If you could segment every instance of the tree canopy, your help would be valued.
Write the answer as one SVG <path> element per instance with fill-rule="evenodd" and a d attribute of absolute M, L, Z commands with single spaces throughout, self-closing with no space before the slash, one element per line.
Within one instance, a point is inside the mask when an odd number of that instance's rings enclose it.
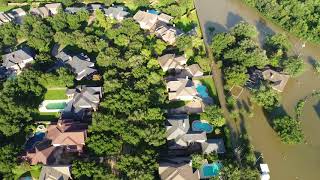
<path fill-rule="evenodd" d="M 292 118 L 288 116 L 282 116 L 284 117 L 279 117 L 273 120 L 273 125 L 275 130 L 278 134 L 283 142 L 289 144 L 298 144 L 303 142 L 304 138 L 304 136 L 302 132 L 301 122 Z"/>

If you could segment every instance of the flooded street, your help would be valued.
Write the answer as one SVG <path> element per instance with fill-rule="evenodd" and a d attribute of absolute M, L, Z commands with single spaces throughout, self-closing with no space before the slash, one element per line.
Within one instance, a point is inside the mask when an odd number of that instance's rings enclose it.
<path fill-rule="evenodd" d="M 301 119 L 304 133 L 306 137 L 306 143 L 299 145 L 288 145 L 282 144 L 273 129 L 271 128 L 263 110 L 254 104 L 254 117 L 242 117 L 256 151 L 261 152 L 266 163 L 268 163 L 271 171 L 271 178 L 277 180 L 292 180 L 296 179 L 307 180 L 316 180 L 320 179 L 320 117 L 320 105 L 318 97 L 312 97 L 306 103 Z M 253 9 L 245 5 L 239 0 L 196 0 L 196 7 L 199 18 L 205 39 L 207 43 L 211 40 L 210 34 L 208 30 L 209 27 L 214 27 L 216 32 L 224 32 L 236 24 L 241 21 L 245 21 L 256 26 L 259 32 L 259 42 L 262 44 L 267 34 L 280 33 L 285 31 L 264 19 L 260 14 Z M 298 77 L 290 79 L 282 95 L 282 104 L 281 108 L 288 114 L 293 117 L 295 116 L 294 108 L 297 102 L 313 92 L 315 90 L 320 90 L 320 75 L 315 74 L 311 65 L 316 59 L 320 59 L 320 46 L 307 43 L 303 49 L 302 46 L 305 42 L 289 34 L 289 39 L 293 45 L 293 50 L 289 53 L 301 56 L 305 60 L 306 68 L 305 73 Z M 244 103 L 248 103 L 249 93 L 245 91 L 239 99 Z"/>

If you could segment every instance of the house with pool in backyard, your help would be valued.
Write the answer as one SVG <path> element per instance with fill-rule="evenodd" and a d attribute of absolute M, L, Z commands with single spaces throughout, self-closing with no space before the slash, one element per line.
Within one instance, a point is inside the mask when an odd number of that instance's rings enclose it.
<path fill-rule="evenodd" d="M 199 119 L 189 118 L 192 116 L 199 116 L 200 113 L 204 112 L 205 106 L 212 105 L 214 102 L 213 98 L 209 95 L 208 88 L 202 81 L 205 78 L 201 69 L 198 64 L 191 64 L 187 65 L 187 59 L 185 55 L 166 54 L 158 58 L 158 61 L 163 71 L 169 74 L 165 79 L 166 81 L 166 86 L 170 103 L 185 102 L 183 106 L 169 109 L 167 111 L 167 119 L 165 125 L 166 129 L 167 149 L 167 153 L 161 156 L 161 160 L 159 166 L 159 172 L 160 178 L 164 180 L 181 179 L 189 180 L 208 179 L 217 176 L 222 166 L 219 161 L 213 162 L 204 161 L 202 165 L 199 169 L 194 169 L 192 166 L 192 161 L 190 157 L 193 153 L 206 154 L 224 154 L 226 151 L 222 137 L 215 136 L 214 131 L 214 127 L 204 119 Z"/>

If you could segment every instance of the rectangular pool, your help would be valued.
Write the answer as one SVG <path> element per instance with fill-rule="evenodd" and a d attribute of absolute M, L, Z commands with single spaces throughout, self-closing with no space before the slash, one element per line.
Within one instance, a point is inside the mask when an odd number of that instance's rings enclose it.
<path fill-rule="evenodd" d="M 65 102 L 55 102 L 53 103 L 49 103 L 45 106 L 47 110 L 48 109 L 50 110 L 53 109 L 64 109 L 66 107 L 67 103 Z"/>

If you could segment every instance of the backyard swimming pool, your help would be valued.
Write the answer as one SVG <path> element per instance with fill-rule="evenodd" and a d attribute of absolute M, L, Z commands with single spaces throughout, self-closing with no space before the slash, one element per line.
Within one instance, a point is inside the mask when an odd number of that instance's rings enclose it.
<path fill-rule="evenodd" d="M 208 98 L 209 96 L 208 92 L 207 91 L 207 87 L 201 84 L 199 85 L 197 85 L 196 89 L 199 94 L 202 98 Z"/>
<path fill-rule="evenodd" d="M 28 139 L 25 145 L 25 149 L 27 150 L 31 150 L 37 142 L 38 142 L 42 141 L 45 136 L 45 133 L 43 132 L 36 132 L 32 137 Z"/>
<path fill-rule="evenodd" d="M 200 171 L 201 175 L 201 179 L 204 178 L 208 178 L 213 177 L 218 175 L 222 167 L 221 163 L 214 163 L 210 164 L 206 164 L 201 167 Z"/>
<path fill-rule="evenodd" d="M 48 103 L 46 106 L 47 109 L 64 109 L 66 107 L 67 103 L 65 102 L 58 102 L 54 103 Z"/>
<path fill-rule="evenodd" d="M 153 14 L 158 15 L 159 13 L 159 12 L 153 9 L 149 10 L 147 10 L 147 12 Z"/>
<path fill-rule="evenodd" d="M 198 120 L 196 120 L 192 122 L 192 131 L 201 131 L 201 132 L 203 131 L 207 133 L 211 133 L 213 130 L 212 124 L 211 126 L 210 124 L 206 122 L 202 122 Z"/>

